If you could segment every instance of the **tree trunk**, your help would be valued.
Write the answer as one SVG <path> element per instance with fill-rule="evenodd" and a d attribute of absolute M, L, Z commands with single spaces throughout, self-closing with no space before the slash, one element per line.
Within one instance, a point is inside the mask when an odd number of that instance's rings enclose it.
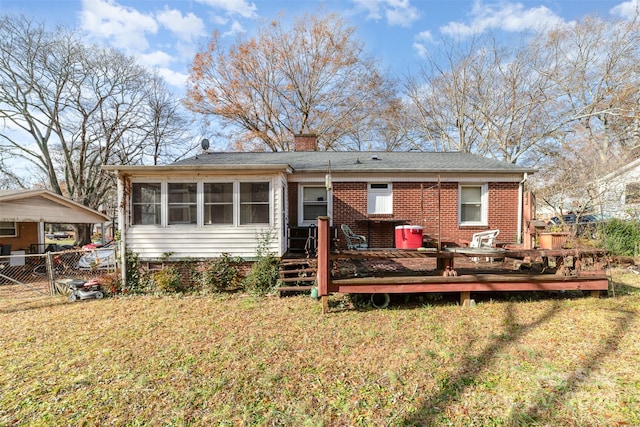
<path fill-rule="evenodd" d="M 74 246 L 82 246 L 91 243 L 92 229 L 92 224 L 74 224 L 73 227 L 75 231 L 75 239 Z"/>

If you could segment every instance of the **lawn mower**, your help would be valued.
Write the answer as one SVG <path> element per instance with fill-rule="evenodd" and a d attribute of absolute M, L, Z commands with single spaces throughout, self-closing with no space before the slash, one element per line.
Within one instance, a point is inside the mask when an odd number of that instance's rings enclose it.
<path fill-rule="evenodd" d="M 80 279 L 74 279 L 67 282 L 66 284 L 69 290 L 68 299 L 71 303 L 77 300 L 92 299 L 101 299 L 104 295 L 101 285 L 98 281 L 92 279 L 92 280 L 87 281 Z"/>

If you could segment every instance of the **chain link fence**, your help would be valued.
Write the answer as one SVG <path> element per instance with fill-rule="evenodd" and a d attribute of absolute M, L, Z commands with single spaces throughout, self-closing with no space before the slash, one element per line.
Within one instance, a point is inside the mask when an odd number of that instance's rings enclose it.
<path fill-rule="evenodd" d="M 116 247 L 105 247 L 88 251 L 80 249 L 57 251 L 50 251 L 43 254 L 24 254 L 0 256 L 0 298 L 19 298 L 40 297 L 44 295 L 55 295 L 60 292 L 60 284 L 67 279 L 87 280 L 92 279 L 98 279 L 102 276 L 115 275 L 117 268 L 117 258 Z"/>

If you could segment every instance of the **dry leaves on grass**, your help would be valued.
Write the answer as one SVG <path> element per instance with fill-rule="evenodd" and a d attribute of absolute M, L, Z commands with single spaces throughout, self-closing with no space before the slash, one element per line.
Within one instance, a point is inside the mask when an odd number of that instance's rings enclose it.
<path fill-rule="evenodd" d="M 353 309 L 340 295 L 332 297 L 333 312 L 322 316 L 319 304 L 307 297 L 257 299 L 243 295 L 219 297 L 128 297 L 67 304 L 52 298 L 31 305 L 0 299 L 0 321 L 4 327 L 0 340 L 0 424 L 72 425 L 83 423 L 105 425 L 165 424 L 186 425 L 459 425 L 607 425 L 640 423 L 640 376 L 638 369 L 640 350 L 640 296 L 634 292 L 614 298 L 580 298 L 509 302 L 485 302 L 466 310 L 454 305 L 395 304 L 392 310 Z"/>

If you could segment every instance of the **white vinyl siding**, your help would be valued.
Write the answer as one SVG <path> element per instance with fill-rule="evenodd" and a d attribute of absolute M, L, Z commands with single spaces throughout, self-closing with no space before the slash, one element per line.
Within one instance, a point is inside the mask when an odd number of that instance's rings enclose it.
<path fill-rule="evenodd" d="M 481 185 L 459 185 L 459 221 L 460 225 L 468 225 L 472 226 L 487 225 L 487 187 L 486 183 Z"/>
<path fill-rule="evenodd" d="M 368 183 L 368 214 L 393 214 L 393 204 L 392 183 Z"/>
<path fill-rule="evenodd" d="M 267 233 L 271 234 L 267 249 L 278 256 L 282 255 L 286 249 L 284 243 L 286 234 L 281 231 L 282 223 L 283 187 L 287 180 L 263 175 L 252 179 L 222 180 L 218 181 L 214 178 L 203 177 L 201 181 L 187 183 L 189 192 L 194 184 L 197 191 L 196 198 L 197 222 L 177 225 L 169 224 L 170 199 L 168 190 L 175 182 L 168 179 L 157 186 L 163 191 L 157 198 L 159 202 L 158 211 L 162 210 L 162 216 L 157 227 L 149 227 L 133 225 L 126 230 L 126 239 L 127 249 L 137 253 L 143 259 L 159 259 L 171 252 L 171 259 L 192 258 L 199 259 L 217 257 L 224 253 L 250 260 L 256 256 L 256 249 L 262 237 Z M 193 197 L 189 195 L 184 203 L 174 200 L 175 207 L 193 209 Z M 143 182 L 135 182 L 131 185 L 144 185 L 153 179 Z M 190 213 L 185 217 L 192 218 Z M 132 203 L 131 209 L 136 209 Z"/>

